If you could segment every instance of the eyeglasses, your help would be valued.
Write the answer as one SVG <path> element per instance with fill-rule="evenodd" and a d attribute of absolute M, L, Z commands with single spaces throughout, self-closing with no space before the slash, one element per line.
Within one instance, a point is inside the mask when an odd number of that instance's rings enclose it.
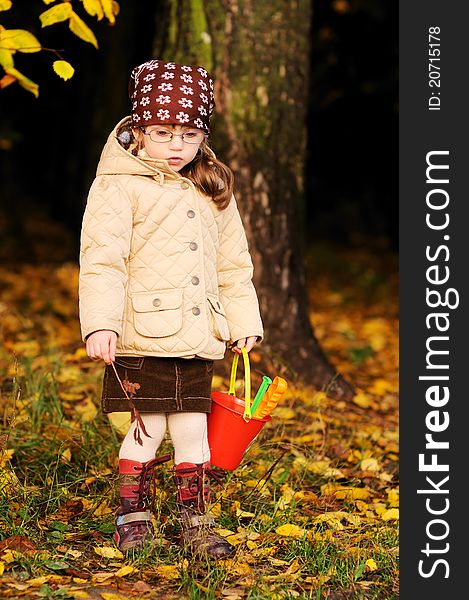
<path fill-rule="evenodd" d="M 181 134 L 177 134 L 165 129 L 153 129 L 147 132 L 144 127 L 140 127 L 141 131 L 146 135 L 148 135 L 153 142 L 160 143 L 166 143 L 172 140 L 173 136 L 181 137 L 184 142 L 192 144 L 199 144 L 208 136 L 203 131 L 195 130 L 191 130 L 185 131 Z"/>

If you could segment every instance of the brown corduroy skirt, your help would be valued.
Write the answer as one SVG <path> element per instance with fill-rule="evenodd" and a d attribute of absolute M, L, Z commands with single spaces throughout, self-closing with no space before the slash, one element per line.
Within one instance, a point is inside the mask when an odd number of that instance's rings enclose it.
<path fill-rule="evenodd" d="M 118 374 L 129 396 L 131 396 L 136 407 L 141 412 L 163 413 L 178 412 L 200 412 L 211 413 L 211 391 L 213 372 L 213 361 L 194 358 L 190 359 L 178 358 L 154 357 L 116 356 L 115 365 Z M 117 378 L 112 365 L 106 365 L 103 379 L 102 398 L 102 408 L 104 413 L 130 411 L 130 405 Z"/>

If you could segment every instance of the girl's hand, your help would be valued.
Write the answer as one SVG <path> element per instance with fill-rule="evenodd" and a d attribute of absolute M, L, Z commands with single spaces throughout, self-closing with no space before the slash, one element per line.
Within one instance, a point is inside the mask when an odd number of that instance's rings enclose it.
<path fill-rule="evenodd" d="M 242 354 L 242 348 L 245 347 L 248 353 L 251 349 L 252 349 L 257 340 L 257 336 L 251 336 L 249 337 L 240 339 L 231 347 L 232 351 L 238 354 Z"/>
<path fill-rule="evenodd" d="M 91 334 L 86 341 L 86 351 L 89 357 L 96 360 L 103 359 L 107 365 L 115 360 L 115 355 L 117 339 L 117 333 L 111 330 L 98 330 Z"/>

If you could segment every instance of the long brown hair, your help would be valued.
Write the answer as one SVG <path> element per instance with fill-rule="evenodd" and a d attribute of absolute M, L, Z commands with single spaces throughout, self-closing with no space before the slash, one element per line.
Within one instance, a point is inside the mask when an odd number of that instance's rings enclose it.
<path fill-rule="evenodd" d="M 180 171 L 181 174 L 191 180 L 198 189 L 207 196 L 211 197 L 219 210 L 225 209 L 228 205 L 233 194 L 234 178 L 232 170 L 226 165 L 218 159 L 208 145 L 204 139 L 194 159 Z"/>
<path fill-rule="evenodd" d="M 198 190 L 211 198 L 219 210 L 225 209 L 228 205 L 232 197 L 234 184 L 234 175 L 231 169 L 221 161 L 217 159 L 214 153 L 205 140 L 201 144 L 197 153 L 194 159 L 180 171 L 180 174 L 192 181 Z M 134 155 L 138 155 L 138 150 L 143 147 L 143 134 L 138 128 L 134 128 L 127 124 L 120 128 L 118 135 L 119 140 L 123 147 Z M 119 137 L 126 131 L 130 132 L 129 140 Z"/>

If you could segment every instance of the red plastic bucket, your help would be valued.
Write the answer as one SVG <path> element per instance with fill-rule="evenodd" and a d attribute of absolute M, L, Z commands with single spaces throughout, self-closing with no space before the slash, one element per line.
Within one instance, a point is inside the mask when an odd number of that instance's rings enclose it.
<path fill-rule="evenodd" d="M 246 422 L 243 417 L 245 402 L 233 395 L 223 392 L 212 392 L 211 396 L 212 402 L 211 412 L 208 416 L 208 439 L 211 455 L 210 462 L 216 466 L 228 470 L 233 470 L 238 467 L 244 454 L 261 430 L 265 423 L 271 420 L 272 416 L 268 415 L 261 419 L 252 417 Z"/>

